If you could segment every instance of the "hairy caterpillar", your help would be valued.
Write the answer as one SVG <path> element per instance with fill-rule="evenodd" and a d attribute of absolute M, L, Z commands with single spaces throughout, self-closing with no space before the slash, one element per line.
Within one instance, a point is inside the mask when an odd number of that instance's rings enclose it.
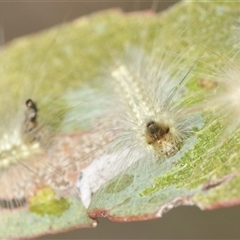
<path fill-rule="evenodd" d="M 197 45 L 198 41 L 192 42 L 188 44 L 185 54 L 189 56 L 193 52 L 199 54 L 194 58 L 188 58 L 188 61 L 184 62 L 184 54 L 175 49 L 174 43 L 165 43 L 170 40 L 160 39 L 157 40 L 168 47 L 163 50 L 159 50 L 154 43 L 154 50 L 150 50 L 150 54 L 141 53 L 142 49 L 137 49 L 127 48 L 125 58 L 118 58 L 113 60 L 113 66 L 108 72 L 106 79 L 105 87 L 108 91 L 105 98 L 113 104 L 99 104 L 99 109 L 103 109 L 104 115 L 106 118 L 102 121 L 107 125 L 106 131 L 110 129 L 113 135 L 107 151 L 90 165 L 82 171 L 81 177 L 78 183 L 78 187 L 85 206 L 89 205 L 91 198 L 91 194 L 98 190 L 101 185 L 106 182 L 114 176 L 126 170 L 129 166 L 138 161 L 143 165 L 147 161 L 155 161 L 161 159 L 166 159 L 171 161 L 173 155 L 179 151 L 186 140 L 193 134 L 195 129 L 203 125 L 202 120 L 198 113 L 203 109 L 193 105 L 203 97 L 203 101 L 199 104 L 207 105 L 204 98 L 206 95 L 198 95 L 196 91 L 194 95 L 188 94 L 186 85 L 191 85 L 191 76 L 188 76 L 188 71 L 192 70 L 193 64 L 202 55 L 198 53 Z M 204 39 L 204 35 L 199 34 L 199 42 L 202 47 L 202 40 L 207 47 L 208 45 L 208 39 Z M 184 37 L 174 35 L 173 39 L 189 43 Z M 197 83 L 197 76 L 204 77 L 205 70 L 202 69 L 195 75 Z M 207 53 L 203 58 L 206 63 L 212 54 Z M 112 127 L 113 120 L 117 123 Z M 215 89 L 214 83 L 210 88 Z M 107 114 L 106 108 L 111 109 Z M 209 154 L 208 150 L 205 154 Z M 198 160 L 203 156 L 199 156 Z M 111 96 L 111 91 L 114 92 Z M 201 39 L 202 35 L 204 40 Z"/>
<path fill-rule="evenodd" d="M 56 31 L 49 31 L 49 37 L 44 37 L 44 39 L 33 37 L 27 42 L 21 41 L 21 39 L 11 46 L 12 50 L 1 51 L 1 98 L 2 106 L 0 110 L 1 114 L 0 139 L 0 183 L 1 187 L 0 200 L 0 209 L 8 211 L 24 208 L 35 205 L 30 201 L 41 189 L 50 188 L 57 192 L 56 197 L 60 199 L 68 194 L 75 194 L 75 185 L 84 161 L 84 156 L 89 149 L 83 148 L 86 134 L 77 132 L 76 128 L 70 131 L 70 122 L 64 121 L 64 115 L 71 110 L 67 101 L 63 96 L 65 90 L 68 85 L 67 79 L 69 74 L 62 75 L 55 80 L 51 78 L 51 74 L 56 74 L 55 69 L 46 66 L 49 57 L 54 57 L 58 68 L 59 62 L 59 55 L 68 55 L 67 49 L 62 49 L 58 47 L 59 43 L 55 39 L 59 33 L 59 29 Z M 20 61 L 17 63 L 10 60 L 16 56 Z M 29 61 L 33 62 L 31 66 L 26 65 Z M 26 48 L 20 48 L 24 43 Z M 73 106 L 77 109 L 80 106 Z M 42 45 L 38 43 L 42 40 Z M 79 161 L 82 157 L 83 161 Z"/>
<path fill-rule="evenodd" d="M 214 64 L 209 64 L 206 60 L 205 65 L 205 69 L 210 69 L 207 71 L 202 71 L 203 78 L 198 80 L 198 86 L 203 87 L 210 90 L 203 94 L 204 101 L 200 103 L 200 107 L 205 111 L 209 113 L 213 116 L 215 122 L 219 124 L 219 129 L 221 129 L 219 137 L 217 139 L 216 146 L 208 152 L 215 152 L 224 142 L 229 140 L 229 138 L 234 136 L 238 131 L 240 123 L 239 114 L 239 77 L 238 79 L 239 71 L 239 63 L 238 59 L 239 55 L 239 45 L 236 39 L 238 34 L 236 27 L 237 22 L 235 20 L 229 32 L 229 38 L 226 42 L 225 49 L 219 49 L 215 50 L 208 48 L 210 47 L 202 46 L 208 51 L 210 56 L 214 59 Z"/>
<path fill-rule="evenodd" d="M 105 104 L 101 104 L 101 109 L 104 114 L 101 118 L 105 125 L 100 125 L 103 130 L 111 135 L 111 140 L 106 144 L 107 148 L 104 154 L 93 161 L 87 168 L 83 170 L 78 185 L 81 197 L 86 207 L 90 204 L 91 194 L 107 181 L 125 170 L 134 163 L 141 160 L 141 165 L 146 161 L 150 161 L 165 160 L 176 154 L 182 146 L 187 138 L 191 136 L 195 128 L 200 127 L 202 123 L 201 117 L 195 112 L 190 112 L 188 107 L 193 103 L 196 96 L 188 95 L 185 85 L 188 81 L 188 76 L 193 69 L 197 60 L 191 66 L 178 69 L 178 65 L 181 60 L 181 56 L 166 51 L 162 55 L 156 52 L 149 57 L 139 49 L 127 49 L 128 53 L 123 60 L 117 60 L 111 69 L 110 74 L 104 85 L 106 98 Z M 99 125 L 98 120 L 91 120 Z"/>
<path fill-rule="evenodd" d="M 211 107 L 217 111 L 219 117 L 222 118 L 228 119 L 228 123 L 226 123 L 226 132 L 225 134 L 229 135 L 233 133 L 238 129 L 240 125 L 239 112 L 239 98 L 240 94 L 239 73 L 239 64 L 237 60 L 233 61 L 228 60 L 228 64 L 221 69 L 221 71 L 215 71 L 214 78 L 217 83 L 219 87 L 211 97 L 209 97 L 210 103 L 209 102 L 210 107 Z"/>

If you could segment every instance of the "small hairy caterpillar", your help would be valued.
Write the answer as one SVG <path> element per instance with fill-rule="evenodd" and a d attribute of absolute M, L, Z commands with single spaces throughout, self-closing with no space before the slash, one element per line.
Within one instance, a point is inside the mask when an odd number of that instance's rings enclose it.
<path fill-rule="evenodd" d="M 1 52 L 1 65 L 0 69 L 1 75 L 1 99 L 2 105 L 0 109 L 1 116 L 0 135 L 0 183 L 1 187 L 0 198 L 0 210 L 13 210 L 29 207 L 31 199 L 40 190 L 49 187 L 56 191 L 59 199 L 67 194 L 75 194 L 75 186 L 83 161 L 79 161 L 89 149 L 84 148 L 85 135 L 71 130 L 63 130 L 63 125 L 66 127 L 69 123 L 63 123 L 64 115 L 71 110 L 66 100 L 62 97 L 68 83 L 63 79 L 69 76 L 67 74 L 51 83 L 51 69 L 55 73 L 53 68 L 46 70 L 46 62 L 49 56 L 56 55 L 55 59 L 58 61 L 59 57 L 54 50 L 52 45 L 57 33 L 53 30 L 48 38 L 44 37 L 43 45 L 39 45 L 38 39 L 30 38 L 29 42 L 23 42 L 21 39 L 12 46 L 13 51 L 7 50 Z M 17 56 L 19 60 L 17 64 L 11 60 L 11 56 L 15 57 L 15 47 Z M 33 64 L 29 67 L 25 67 L 29 60 Z M 20 48 L 21 44 L 27 45 L 23 50 Z M 66 54 L 66 51 L 61 49 L 60 54 Z M 57 50 L 58 43 L 54 42 Z M 41 50 L 39 46 L 44 47 Z"/>
<path fill-rule="evenodd" d="M 220 51 L 214 51 L 206 47 L 206 50 L 210 52 L 212 56 L 216 57 L 215 64 L 209 65 L 211 70 L 207 73 L 202 70 L 202 76 L 205 75 L 206 76 L 198 81 L 198 86 L 206 88 L 210 90 L 203 95 L 205 99 L 200 104 L 204 112 L 204 110 L 211 114 L 214 119 L 214 122 L 218 122 L 219 126 L 219 129 L 221 129 L 216 145 L 210 152 L 214 152 L 218 148 L 226 141 L 228 141 L 230 137 L 237 133 L 240 125 L 239 111 L 240 103 L 239 98 L 240 94 L 239 69 L 239 63 L 238 59 L 239 55 L 239 48 L 238 41 L 236 44 L 236 34 L 235 23 L 232 29 L 231 34 L 227 43 L 230 45 L 230 52 L 229 50 L 223 53 Z"/>
<path fill-rule="evenodd" d="M 208 110 L 213 111 L 216 117 L 216 120 L 220 121 L 223 125 L 223 132 L 219 140 L 217 145 L 218 147 L 231 136 L 237 132 L 240 126 L 240 120 L 239 116 L 240 112 L 240 103 L 239 99 L 240 95 L 240 88 L 239 73 L 240 73 L 238 64 L 234 63 L 235 62 L 230 61 L 228 65 L 231 63 L 233 64 L 230 66 L 226 66 L 220 71 L 215 71 L 214 77 L 214 81 L 217 83 L 218 87 L 216 90 L 206 97 L 208 99 L 208 103 L 205 104 L 205 108 Z"/>
<path fill-rule="evenodd" d="M 97 190 L 102 184 L 125 170 L 134 163 L 140 160 L 144 165 L 144 161 L 154 161 L 167 159 L 176 154 L 184 143 L 185 140 L 190 137 L 193 132 L 195 127 L 201 126 L 202 122 L 201 118 L 196 112 L 191 113 L 188 108 L 195 99 L 191 94 L 187 96 L 187 90 L 185 86 L 190 73 L 194 69 L 195 63 L 188 67 L 176 70 L 178 62 L 181 57 L 170 53 L 164 53 L 162 60 L 157 53 L 154 57 L 150 58 L 139 49 L 128 49 L 128 53 L 123 60 L 117 60 L 105 82 L 104 88 L 108 90 L 106 103 L 101 105 L 102 111 L 104 113 L 101 117 L 106 126 L 101 125 L 102 130 L 111 135 L 111 141 L 104 146 L 106 149 L 104 155 L 100 156 L 91 163 L 87 168 L 83 170 L 78 185 L 81 198 L 87 208 L 91 199 L 91 194 Z M 173 59 L 169 66 L 168 59 Z M 178 58 L 175 63 L 173 56 Z"/>

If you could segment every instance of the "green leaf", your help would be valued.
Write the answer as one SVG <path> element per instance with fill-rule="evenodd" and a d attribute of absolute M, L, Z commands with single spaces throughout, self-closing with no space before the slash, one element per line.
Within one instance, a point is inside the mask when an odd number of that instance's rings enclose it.
<path fill-rule="evenodd" d="M 141 47 L 147 52 L 152 52 L 156 48 L 169 51 L 181 55 L 182 65 L 191 67 L 200 54 L 207 48 L 196 67 L 201 70 L 193 72 L 190 87 L 192 92 L 199 90 L 196 83 L 199 78 L 204 77 L 214 69 L 221 68 L 226 64 L 219 55 L 232 59 L 238 48 L 233 40 L 236 34 L 233 27 L 237 24 L 240 8 L 239 3 L 221 2 L 186 2 L 178 4 L 162 14 L 147 14 L 141 13 L 127 14 L 111 11 L 93 15 L 35 35 L 21 38 L 5 47 L 1 53 L 0 62 L 1 90 L 1 104 L 0 113 L 2 117 L 1 135 L 13 125 L 8 125 L 9 119 L 15 119 L 15 110 L 24 105 L 27 98 L 37 101 L 42 122 L 47 123 L 51 136 L 57 136 L 57 143 L 66 137 L 74 142 L 65 149 L 69 154 L 67 160 L 69 164 L 76 163 L 75 168 L 68 167 L 66 162 L 64 172 L 74 175 L 73 186 L 62 190 L 57 190 L 45 184 L 39 186 L 26 197 L 26 205 L 19 208 L 1 209 L 0 238 L 23 238 L 69 230 L 76 227 L 88 227 L 96 225 L 95 221 L 88 217 L 108 216 L 112 220 L 120 221 L 143 220 L 159 217 L 173 207 L 181 205 L 196 205 L 203 209 L 207 209 L 238 204 L 240 200 L 239 181 L 239 155 L 240 135 L 235 134 L 213 154 L 209 154 L 209 150 L 214 146 L 221 133 L 217 121 L 210 124 L 212 117 L 206 118 L 205 128 L 188 140 L 176 155 L 164 162 L 149 162 L 147 158 L 140 161 L 125 172 L 108 183 L 95 194 L 88 210 L 83 207 L 75 188 L 78 174 L 85 164 L 80 162 L 81 156 L 73 157 L 80 151 L 76 146 L 82 146 L 81 138 L 86 131 L 86 125 L 75 121 L 70 125 L 67 120 L 70 115 L 76 119 L 81 117 L 81 109 L 69 95 L 73 95 L 86 84 L 95 89 L 102 88 L 94 80 L 103 75 L 103 67 L 113 62 L 115 57 L 121 57 L 127 46 Z M 42 153 L 28 160 L 26 165 L 34 163 L 38 160 L 45 161 L 46 153 Z M 2 162 L 0 175 L 1 185 L 10 167 L 4 167 Z M 25 164 L 25 161 L 13 163 L 12 168 L 19 167 Z M 52 158 L 52 164 L 59 164 L 61 158 Z M 47 153 L 55 151 L 49 142 Z M 75 109 L 69 116 L 69 110 L 74 105 Z M 47 171 L 48 164 L 42 170 Z"/>

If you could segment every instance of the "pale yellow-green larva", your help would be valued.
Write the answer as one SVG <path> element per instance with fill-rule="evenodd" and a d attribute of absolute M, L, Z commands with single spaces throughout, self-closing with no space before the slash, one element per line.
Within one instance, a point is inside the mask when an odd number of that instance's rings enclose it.
<path fill-rule="evenodd" d="M 101 185 L 120 173 L 124 171 L 135 162 L 142 161 L 141 164 L 145 161 L 163 161 L 169 159 L 179 151 L 187 139 L 194 135 L 194 129 L 200 127 L 203 123 L 198 111 L 190 112 L 190 108 L 197 96 L 187 94 L 186 84 L 195 65 L 199 59 L 197 59 L 190 65 L 178 69 L 178 64 L 182 59 L 180 55 L 176 55 L 170 52 L 161 53 L 154 49 L 155 52 L 150 55 L 144 53 L 141 49 L 133 47 L 126 50 L 125 56 L 120 59 L 115 59 L 113 65 L 109 70 L 109 76 L 105 75 L 104 80 L 104 93 L 101 98 L 105 99 L 101 106 L 102 116 L 102 120 L 96 119 L 97 125 L 106 132 L 106 136 L 111 136 L 111 140 L 105 146 L 105 154 L 101 155 L 86 168 L 81 172 L 82 176 L 78 183 L 78 188 L 82 199 L 87 207 L 90 202 L 92 193 L 96 191 Z M 87 198 L 87 191 L 89 194 Z"/>

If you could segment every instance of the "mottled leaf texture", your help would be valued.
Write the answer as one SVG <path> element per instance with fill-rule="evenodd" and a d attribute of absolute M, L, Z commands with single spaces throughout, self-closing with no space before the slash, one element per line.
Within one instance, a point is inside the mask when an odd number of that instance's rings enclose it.
<path fill-rule="evenodd" d="M 91 149 L 91 143 L 97 138 L 87 134 L 92 131 L 88 122 L 91 110 L 78 103 L 78 92 L 87 85 L 96 90 L 104 91 L 100 79 L 106 75 L 109 66 L 127 50 L 129 46 L 143 50 L 151 55 L 166 50 L 165 57 L 170 56 L 169 65 L 171 60 L 179 57 L 178 68 L 196 65 L 191 73 L 188 94 L 203 91 L 200 97 L 215 91 L 209 87 L 199 87 L 199 79 L 210 78 L 215 70 L 226 67 L 231 60 L 237 64 L 239 29 L 240 4 L 231 2 L 205 2 L 183 1 L 163 13 L 142 12 L 127 14 L 114 10 L 95 14 L 35 35 L 27 36 L 16 40 L 2 49 L 0 57 L 1 95 L 1 116 L 8 116 L 1 119 L 1 134 L 5 132 L 6 126 L 11 127 L 5 123 L 14 113 L 15 106 L 24 106 L 26 100 L 32 97 L 31 85 L 36 92 L 39 115 L 39 119 L 49 127 L 50 137 L 44 152 L 39 152 L 26 162 L 15 163 L 10 167 L 0 162 L 1 191 L 0 196 L 0 221 L 0 238 L 8 239 L 33 237 L 44 234 L 65 231 L 79 227 L 91 227 L 96 226 L 95 218 L 103 216 L 115 221 L 145 220 L 160 217 L 171 208 L 181 205 L 195 205 L 203 209 L 211 209 L 239 204 L 240 200 L 239 176 L 240 134 L 235 132 L 227 137 L 223 144 L 214 148 L 221 139 L 224 122 L 220 122 L 209 111 L 203 114 L 203 128 L 196 129 L 196 134 L 187 139 L 177 154 L 163 161 L 150 161 L 142 159 L 121 174 L 110 181 L 94 194 L 89 208 L 86 210 L 81 202 L 75 184 L 80 177 L 80 171 L 88 165 L 88 158 L 83 157 L 87 148 Z M 25 184 L 34 182 L 31 186 L 13 194 L 11 189 L 16 190 L 21 179 L 25 179 Z M 97 95 L 92 95 L 90 100 L 96 102 L 95 108 L 101 112 L 101 102 Z M 18 199 L 19 206 L 11 206 L 10 198 L 18 194 L 24 198 Z M 202 79 L 200 85 L 206 85 Z"/>

